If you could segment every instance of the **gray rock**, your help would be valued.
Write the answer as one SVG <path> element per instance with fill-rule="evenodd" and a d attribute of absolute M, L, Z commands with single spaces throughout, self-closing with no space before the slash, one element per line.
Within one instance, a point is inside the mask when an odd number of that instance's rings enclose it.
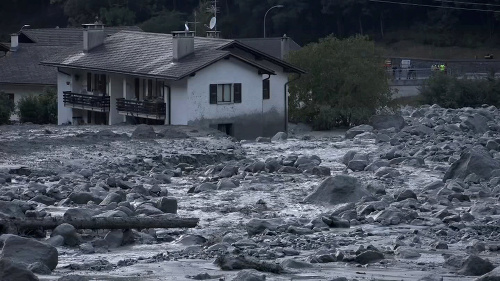
<path fill-rule="evenodd" d="M 299 169 L 294 167 L 288 166 L 282 166 L 278 171 L 278 173 L 287 174 L 299 174 L 303 172 Z"/>
<path fill-rule="evenodd" d="M 280 162 L 278 159 L 272 158 L 267 158 L 265 162 L 265 169 L 270 173 L 274 173 L 272 172 L 278 171 L 281 166 Z"/>
<path fill-rule="evenodd" d="M 143 214 L 147 216 L 156 215 L 160 215 L 164 213 L 153 205 L 155 205 L 149 202 L 147 203 L 141 204 L 141 205 L 137 207 L 135 211 L 137 215 Z"/>
<path fill-rule="evenodd" d="M 381 252 L 372 250 L 368 250 L 360 253 L 355 257 L 355 261 L 359 263 L 365 265 L 363 264 L 373 263 L 378 261 L 384 259 L 384 255 Z"/>
<path fill-rule="evenodd" d="M 249 236 L 255 235 L 263 232 L 266 230 L 276 230 L 279 226 L 284 224 L 284 220 L 282 219 L 251 219 L 251 220 L 247 222 L 246 227 L 247 232 Z"/>
<path fill-rule="evenodd" d="M 336 176 L 327 178 L 317 187 L 315 191 L 306 197 L 304 201 L 314 203 L 331 205 L 343 203 L 356 202 L 364 196 L 370 195 L 366 189 L 356 178 L 345 175 L 338 175 Z"/>
<path fill-rule="evenodd" d="M 266 276 L 258 271 L 254 269 L 247 269 L 245 270 L 238 272 L 237 276 L 232 280 L 234 281 L 264 281 L 266 280 Z"/>
<path fill-rule="evenodd" d="M 311 171 L 311 174 L 318 176 L 330 176 L 331 174 L 331 169 L 327 167 L 319 166 L 315 166 L 317 167 L 313 167 Z"/>
<path fill-rule="evenodd" d="M 5 239 L 0 258 L 1 259 L 8 259 L 14 262 L 21 263 L 27 265 L 37 262 L 43 262 L 50 270 L 54 270 L 58 262 L 58 252 L 56 248 L 48 244 L 25 238 L 14 235 L 10 235 Z"/>
<path fill-rule="evenodd" d="M 51 274 L 51 270 L 44 264 L 40 262 L 37 262 L 33 263 L 28 266 L 28 270 L 32 271 L 34 273 L 42 275 L 49 275 Z M 0 279 L 0 280 L 4 280 L 2 279 Z"/>
<path fill-rule="evenodd" d="M 369 125 L 360 125 L 349 129 L 345 134 L 345 138 L 349 139 L 353 139 L 356 136 L 367 132 L 371 132 L 373 131 L 373 127 Z"/>
<path fill-rule="evenodd" d="M 123 201 L 123 199 L 121 195 L 115 192 L 111 192 L 101 201 L 99 205 L 104 206 L 111 204 L 113 202 L 114 202 L 118 203 Z"/>
<path fill-rule="evenodd" d="M 19 203 L 15 202 L 0 201 L 0 217 L 5 216 L 5 217 L 9 217 L 24 218 L 25 216 L 24 211 L 22 207 Z"/>
<path fill-rule="evenodd" d="M 473 114 L 472 116 L 468 116 L 462 123 L 461 126 L 463 125 L 464 126 L 475 133 L 483 133 L 487 131 L 488 131 L 488 124 L 487 126 L 488 119 L 483 116 L 480 114 Z"/>
<path fill-rule="evenodd" d="M 225 178 L 224 178 L 220 180 L 219 181 L 217 185 L 217 190 L 231 190 L 236 188 L 237 186 L 232 180 Z"/>
<path fill-rule="evenodd" d="M 207 240 L 207 239 L 200 235 L 186 234 L 184 235 L 183 235 L 178 239 L 177 243 L 186 246 L 200 245 L 204 244 Z"/>
<path fill-rule="evenodd" d="M 399 258 L 404 259 L 416 259 L 420 257 L 421 255 L 417 249 L 415 249 L 407 247 L 398 247 L 395 252 L 395 253 Z"/>
<path fill-rule="evenodd" d="M 38 277 L 23 264 L 21 263 L 10 261 L 12 260 L 2 258 L 0 261 L 0 280 L 5 281 L 39 281 Z"/>
<path fill-rule="evenodd" d="M 405 127 L 405 121 L 403 117 L 399 115 L 375 115 L 371 117 L 371 124 L 373 128 L 378 130 L 394 128 L 398 131 Z"/>
<path fill-rule="evenodd" d="M 313 265 L 307 262 L 299 260 L 293 259 L 286 259 L 281 262 L 281 266 L 285 268 L 300 269 L 313 267 Z"/>
<path fill-rule="evenodd" d="M 122 230 L 118 229 L 117 230 L 113 230 L 108 232 L 105 236 L 104 239 L 107 243 L 108 244 L 108 248 L 116 248 L 121 246 L 123 242 L 124 235 Z"/>
<path fill-rule="evenodd" d="M 95 197 L 92 193 L 88 192 L 72 192 L 69 196 L 70 201 L 76 204 L 86 204 L 89 202 L 100 203 L 101 201 L 99 198 Z"/>
<path fill-rule="evenodd" d="M 177 199 L 169 197 L 161 197 L 157 202 L 156 207 L 160 210 L 165 213 L 171 213 L 176 214 L 177 212 L 178 205 L 177 203 Z"/>
<path fill-rule="evenodd" d="M 474 173 L 483 179 L 490 179 L 492 172 L 500 166 L 500 161 L 494 158 L 481 146 L 476 146 L 472 148 L 467 150 L 462 153 L 459 160 L 455 161 L 447 171 L 443 179 L 444 182 L 449 179 L 453 179 L 457 178 L 464 179 L 470 174 Z"/>
<path fill-rule="evenodd" d="M 396 198 L 396 201 L 402 201 L 410 198 L 417 199 L 417 196 L 412 190 L 406 189 L 401 192 L 400 192 Z"/>
<path fill-rule="evenodd" d="M 68 246 L 76 246 L 80 243 L 80 239 L 79 236 L 76 231 L 75 227 L 72 225 L 67 223 L 63 223 L 55 228 L 52 233 L 50 237 L 55 236 L 61 235 L 64 239 L 64 244 Z"/>
<path fill-rule="evenodd" d="M 496 267 L 495 269 L 488 273 L 474 280 L 475 281 L 500 281 L 500 267 Z"/>
<path fill-rule="evenodd" d="M 89 209 L 85 208 L 70 208 L 64 213 L 63 218 L 66 220 L 88 219 L 89 219 L 98 214 L 102 212 L 98 210 Z"/>
<path fill-rule="evenodd" d="M 205 182 L 195 188 L 193 192 L 195 193 L 206 192 L 204 191 L 216 190 L 218 186 L 212 183 Z"/>
<path fill-rule="evenodd" d="M 149 139 L 156 138 L 157 136 L 152 126 L 143 124 L 139 124 L 141 125 L 137 125 L 136 129 L 134 130 L 132 134 L 132 138 L 137 139 Z"/>
<path fill-rule="evenodd" d="M 388 167 L 390 164 L 388 160 L 382 159 L 378 159 L 376 160 L 367 166 L 365 167 L 365 171 L 372 171 L 374 172 L 378 170 L 379 168 L 384 167 Z"/>
<path fill-rule="evenodd" d="M 384 178 L 396 178 L 400 176 L 401 175 L 399 171 L 394 168 L 388 167 L 382 167 L 378 169 L 377 169 L 375 173 L 376 178 L 377 177 Z"/>
<path fill-rule="evenodd" d="M 257 137 L 256 140 L 256 142 L 261 143 L 269 143 L 271 142 L 271 138 L 267 137 Z"/>
<path fill-rule="evenodd" d="M 495 268 L 491 262 L 474 255 L 470 255 L 464 262 L 461 269 L 458 272 L 461 274 L 468 276 L 479 276 L 487 273 L 491 271 Z"/>
<path fill-rule="evenodd" d="M 368 166 L 368 162 L 369 161 L 360 159 L 361 160 L 354 160 L 354 159 L 350 161 L 349 162 L 347 166 L 347 167 L 353 171 L 362 171 Z"/>
<path fill-rule="evenodd" d="M 78 275 L 67 275 L 62 277 L 58 279 L 56 280 L 58 281 L 89 281 L 90 279 L 90 277 Z"/>
<path fill-rule="evenodd" d="M 284 132 L 279 132 L 275 134 L 271 139 L 271 141 L 275 142 L 278 141 L 283 141 L 287 140 L 287 136 L 288 137 L 286 133 Z"/>
<path fill-rule="evenodd" d="M 238 174 L 238 167 L 231 165 L 227 165 L 220 171 L 219 176 L 219 177 L 224 178 L 228 178 L 233 176 L 234 175 Z"/>
<path fill-rule="evenodd" d="M 425 276 L 417 280 L 420 281 L 443 281 L 443 277 L 435 274 L 430 274 L 432 275 Z"/>
<path fill-rule="evenodd" d="M 60 235 L 56 235 L 51 237 L 45 241 L 46 243 L 55 247 L 59 247 L 64 245 L 64 237 L 63 237 Z"/>
<path fill-rule="evenodd" d="M 55 199 L 42 194 L 39 194 L 37 195 L 31 199 L 30 200 L 30 201 L 37 202 L 44 204 L 50 206 L 48 205 L 53 205 L 55 204 L 57 200 Z"/>

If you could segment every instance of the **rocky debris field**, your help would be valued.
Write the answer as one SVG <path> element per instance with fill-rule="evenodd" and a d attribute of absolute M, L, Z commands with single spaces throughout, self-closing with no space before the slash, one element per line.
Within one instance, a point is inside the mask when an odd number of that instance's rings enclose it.
<path fill-rule="evenodd" d="M 303 125 L 291 125 L 289 136 L 280 132 L 273 139 L 261 137 L 253 141 L 237 141 L 216 131 L 174 126 L 42 126 L 28 125 L 0 127 L 0 238 L 0 280 L 325 280 L 472 280 L 485 281 L 500 280 L 500 124 L 500 111 L 495 107 L 447 109 L 435 105 L 402 109 L 401 116 L 374 116 L 370 124 L 358 126 L 343 132 L 313 132 Z M 172 223 L 183 222 L 185 227 L 163 228 L 148 227 L 149 222 Z"/>

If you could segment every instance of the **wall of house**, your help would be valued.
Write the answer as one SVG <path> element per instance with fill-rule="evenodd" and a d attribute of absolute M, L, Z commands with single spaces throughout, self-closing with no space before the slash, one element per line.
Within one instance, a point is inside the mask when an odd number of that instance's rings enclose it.
<path fill-rule="evenodd" d="M 236 48 L 229 50 L 234 54 L 274 70 L 276 75 L 270 75 L 270 98 L 263 101 L 264 112 L 270 112 L 264 118 L 264 129 L 263 135 L 270 136 L 279 131 L 286 131 L 286 112 L 288 109 L 288 88 L 286 94 L 284 86 L 288 81 L 288 73 L 284 73 L 283 67 L 277 65 L 266 60 L 256 60 L 254 55 Z M 266 79 L 269 75 L 262 75 L 262 80 Z"/>
<path fill-rule="evenodd" d="M 171 92 L 171 102 L 172 106 L 170 107 L 172 111 L 171 116 L 171 125 L 187 125 L 190 119 L 190 110 L 188 97 L 187 92 L 187 86 L 188 78 L 179 81 L 175 81 L 170 84 Z M 168 92 L 165 97 L 168 99 Z M 167 105 L 168 110 L 168 101 L 166 101 Z M 168 111 L 167 113 L 167 119 L 168 117 Z"/>
<path fill-rule="evenodd" d="M 63 96 L 63 91 L 72 91 L 72 86 L 73 84 L 72 77 L 58 71 L 57 82 L 58 80 L 57 91 L 58 113 L 58 125 L 65 124 L 69 123 L 69 122 L 73 123 L 73 109 L 64 107 Z"/>
<path fill-rule="evenodd" d="M 47 86 L 43 85 L 31 85 L 9 84 L 0 84 L 0 92 L 11 93 L 9 94 L 14 94 L 14 101 L 16 105 L 17 105 L 19 101 L 23 98 L 28 96 L 41 94 Z M 19 117 L 16 113 L 12 114 L 10 119 L 13 121 L 19 121 Z M 54 87 L 55 89 L 55 86 L 51 86 Z"/>
<path fill-rule="evenodd" d="M 119 114 L 116 105 L 117 104 L 116 99 L 119 98 L 123 98 L 124 95 L 123 90 L 123 84 L 124 75 L 109 75 L 107 79 L 108 79 L 108 93 L 110 96 L 110 102 L 109 117 L 108 124 L 111 125 L 121 123 L 125 121 L 125 116 Z"/>
<path fill-rule="evenodd" d="M 275 108 L 276 107 L 264 105 L 267 101 L 262 100 L 262 75 L 258 74 L 258 70 L 254 67 L 234 58 L 227 60 L 222 60 L 196 73 L 194 77 L 189 77 L 188 88 L 188 95 L 189 119 L 187 123 L 189 125 L 217 128 L 218 124 L 232 124 L 232 135 L 239 139 L 252 139 L 258 136 L 270 135 L 275 133 L 283 128 L 283 123 L 280 128 L 272 128 L 273 120 L 279 114 Z M 214 104 L 209 104 L 209 84 L 232 84 L 235 83 L 242 83 L 242 103 Z M 174 103 L 172 107 L 176 107 Z"/>

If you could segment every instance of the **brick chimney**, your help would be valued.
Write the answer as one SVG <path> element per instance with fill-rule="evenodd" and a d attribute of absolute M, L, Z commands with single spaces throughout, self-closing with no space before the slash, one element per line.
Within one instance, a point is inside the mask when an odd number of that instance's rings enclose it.
<path fill-rule="evenodd" d="M 83 24 L 82 27 L 84 28 L 83 35 L 83 52 L 85 53 L 89 52 L 96 47 L 97 47 L 103 44 L 106 37 L 104 31 L 104 25 L 99 23 L 95 23 L 97 24 Z"/>
<path fill-rule="evenodd" d="M 287 56 L 290 51 L 290 41 L 289 36 L 288 38 L 286 34 L 285 33 L 281 39 L 281 59 L 284 60 Z"/>
<path fill-rule="evenodd" d="M 193 53 L 194 51 L 194 32 L 188 31 L 174 31 L 175 32 L 172 32 L 173 47 L 172 45 L 173 53 L 173 60 L 175 61 L 187 56 Z"/>
<path fill-rule="evenodd" d="M 13 52 L 17 51 L 19 47 L 19 35 L 18 33 L 14 33 L 12 34 L 11 35 L 11 42 L 10 51 Z"/>

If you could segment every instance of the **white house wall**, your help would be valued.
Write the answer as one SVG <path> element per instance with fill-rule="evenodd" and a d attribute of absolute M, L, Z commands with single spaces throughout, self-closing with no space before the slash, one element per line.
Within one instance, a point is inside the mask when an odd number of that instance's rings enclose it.
<path fill-rule="evenodd" d="M 109 75 L 107 79 L 108 79 L 108 92 L 110 96 L 110 102 L 109 117 L 108 124 L 113 125 L 121 123 L 125 121 L 125 116 L 118 113 L 116 103 L 117 105 L 116 98 L 123 98 L 123 81 L 124 75 Z"/>
<path fill-rule="evenodd" d="M 188 125 L 217 128 L 217 124 L 232 124 L 233 135 L 237 138 L 242 139 L 254 138 L 257 136 L 270 135 L 283 129 L 283 120 L 278 126 L 274 121 L 269 124 L 269 120 L 274 120 L 279 114 L 273 106 L 263 106 L 267 101 L 262 100 L 262 75 L 258 74 L 258 70 L 255 68 L 234 58 L 227 60 L 222 60 L 196 73 L 195 77 L 190 77 L 188 83 L 188 95 L 189 116 Z M 236 83 L 242 83 L 242 103 L 217 104 L 209 104 L 209 84 L 233 84 Z"/>
<path fill-rule="evenodd" d="M 65 124 L 70 123 L 68 122 L 73 122 L 73 112 L 71 108 L 64 107 L 63 96 L 63 91 L 72 91 L 72 86 L 73 84 L 72 77 L 64 73 L 58 72 L 57 79 L 58 83 L 57 90 L 58 115 L 58 125 Z"/>
<path fill-rule="evenodd" d="M 187 125 L 190 119 L 191 121 L 190 114 L 191 116 L 190 108 L 188 103 L 187 86 L 187 79 L 182 79 L 184 80 L 174 82 L 170 84 L 171 92 L 171 125 Z M 167 100 L 167 112 L 169 107 Z M 168 94 L 166 92 L 166 97 Z M 167 114 L 168 117 L 168 111 Z"/>

